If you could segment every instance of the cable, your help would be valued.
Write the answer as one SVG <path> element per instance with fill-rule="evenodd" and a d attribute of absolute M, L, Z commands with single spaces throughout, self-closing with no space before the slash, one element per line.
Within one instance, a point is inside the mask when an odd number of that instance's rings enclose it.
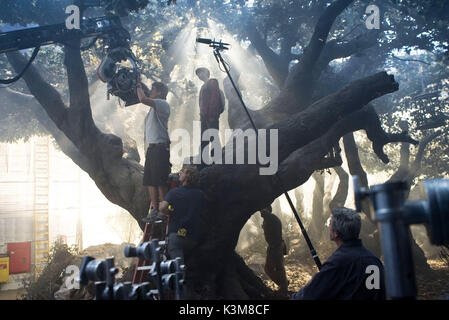
<path fill-rule="evenodd" d="M 277 172 L 275 174 L 276 179 L 289 204 L 300 227 L 302 233 L 309 248 L 311 255 L 320 271 L 322 265 L 320 260 L 306 231 L 297 212 L 289 195 L 284 186 L 282 181 Z M 224 60 L 220 53 L 220 47 L 215 47 L 214 51 L 214 55 L 217 61 L 222 64 L 229 78 L 246 113 L 256 134 L 256 138 L 258 135 L 258 131 L 256 126 L 241 95 L 230 74 L 228 67 L 229 64 Z"/>
<path fill-rule="evenodd" d="M 40 46 L 39 46 L 35 48 L 32 55 L 30 59 L 24 68 L 19 74 L 12 78 L 8 79 L 0 79 L 0 84 L 11 84 L 19 80 L 23 75 L 29 67 L 36 57 L 40 49 Z"/>

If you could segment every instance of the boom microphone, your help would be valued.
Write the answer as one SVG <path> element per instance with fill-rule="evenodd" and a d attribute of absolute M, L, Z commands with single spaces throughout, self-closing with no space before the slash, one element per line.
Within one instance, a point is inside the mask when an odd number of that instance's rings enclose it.
<path fill-rule="evenodd" d="M 211 39 L 203 38 L 198 38 L 197 37 L 196 42 L 207 44 L 211 44 L 212 40 Z"/>
<path fill-rule="evenodd" d="M 205 38 L 198 38 L 197 37 L 196 42 L 200 43 L 207 44 L 211 47 L 220 49 L 221 50 L 225 50 L 229 49 L 225 46 L 230 46 L 230 44 L 228 43 L 224 43 L 220 41 L 217 41 Z"/>

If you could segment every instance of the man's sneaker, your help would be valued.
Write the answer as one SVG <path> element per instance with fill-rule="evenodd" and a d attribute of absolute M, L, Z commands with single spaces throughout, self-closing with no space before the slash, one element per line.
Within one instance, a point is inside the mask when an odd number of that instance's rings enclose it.
<path fill-rule="evenodd" d="M 158 211 L 159 210 L 151 210 L 146 217 L 141 220 L 147 223 L 153 223 L 157 221 L 163 221 L 167 218 L 166 217 L 163 213 Z"/>

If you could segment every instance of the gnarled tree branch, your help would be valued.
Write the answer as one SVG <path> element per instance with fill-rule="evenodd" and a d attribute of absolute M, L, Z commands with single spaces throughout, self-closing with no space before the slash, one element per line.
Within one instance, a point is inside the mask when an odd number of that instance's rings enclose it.
<path fill-rule="evenodd" d="M 35 117 L 54 138 L 64 154 L 71 158 L 81 169 L 89 173 L 91 169 L 88 159 L 83 155 L 79 151 L 73 143 L 67 138 L 63 132 L 57 128 L 54 122 L 50 119 L 46 113 L 42 111 L 41 107 L 33 96 L 16 91 L 6 87 L 6 93 L 5 98 L 10 101 L 8 102 L 13 108 L 14 104 L 26 105 L 32 110 Z"/>
<path fill-rule="evenodd" d="M 291 113 L 306 109 L 310 104 L 315 85 L 313 71 L 325 45 L 330 30 L 336 18 L 354 0 L 337 0 L 325 9 L 318 22 L 314 30 L 312 37 L 297 64 L 291 69 L 279 96 L 271 101 L 265 108 L 260 111 L 265 119 L 272 122 L 276 121 L 276 117 L 286 117 Z"/>

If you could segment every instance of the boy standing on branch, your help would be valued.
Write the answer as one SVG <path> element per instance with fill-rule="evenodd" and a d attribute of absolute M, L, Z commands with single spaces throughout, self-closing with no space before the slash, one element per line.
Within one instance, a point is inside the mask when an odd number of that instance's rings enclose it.
<path fill-rule="evenodd" d="M 224 95 L 219 86 L 217 79 L 213 78 L 210 78 L 210 73 L 208 68 L 197 68 L 195 72 L 199 79 L 203 81 L 204 83 L 201 88 L 199 96 L 199 101 L 201 124 L 201 136 L 208 129 L 214 129 L 219 130 L 219 120 L 220 114 L 224 111 L 225 101 Z M 201 144 L 200 155 L 201 159 L 209 157 L 209 143 L 214 140 L 209 141 L 202 141 Z M 211 155 L 213 158 L 214 154 L 214 148 L 212 148 Z M 206 154 L 204 154 L 204 149 L 207 149 Z M 219 145 L 221 141 L 217 141 Z"/>
<path fill-rule="evenodd" d="M 140 102 L 150 107 L 145 120 L 144 138 L 146 150 L 146 154 L 144 170 L 143 185 L 148 187 L 150 199 L 150 211 L 156 215 L 159 210 L 159 204 L 164 198 L 167 193 L 167 183 L 170 170 L 170 141 L 168 131 L 168 121 L 170 114 L 170 107 L 166 100 L 168 89 L 166 85 L 160 82 L 154 82 L 149 96 L 146 96 L 142 88 L 142 84 L 139 80 L 137 87 L 137 94 Z"/>

